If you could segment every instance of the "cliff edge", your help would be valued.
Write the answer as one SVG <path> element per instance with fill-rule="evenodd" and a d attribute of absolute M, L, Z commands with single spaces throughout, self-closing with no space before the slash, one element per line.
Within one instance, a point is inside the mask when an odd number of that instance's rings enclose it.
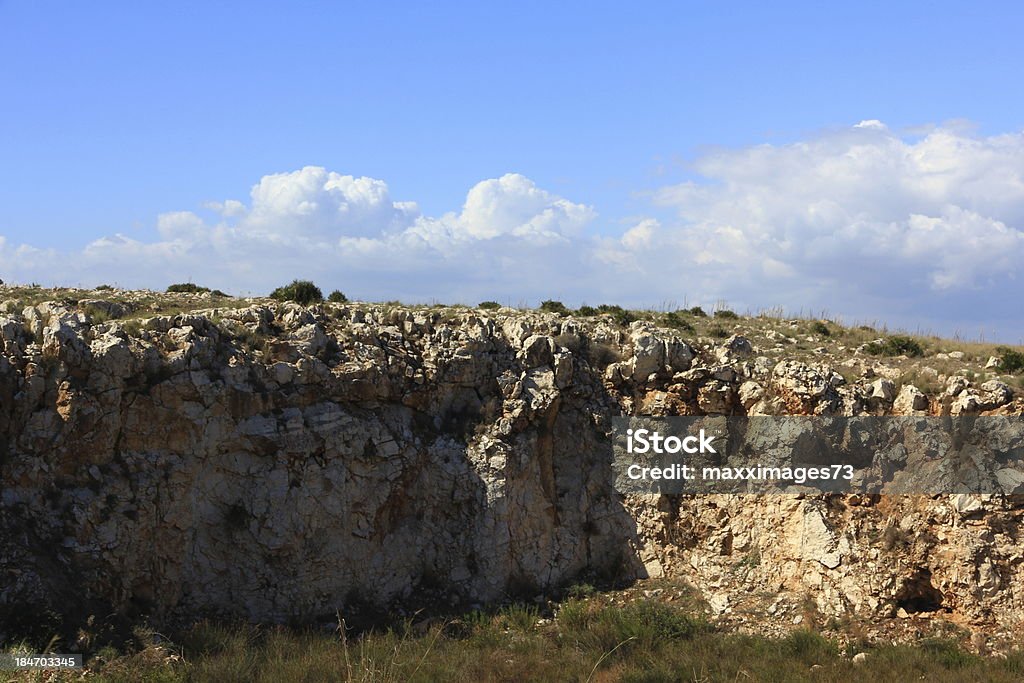
<path fill-rule="evenodd" d="M 612 487 L 610 421 L 614 416 L 732 414 L 923 415 L 1021 414 L 1024 402 L 987 354 L 934 348 L 921 356 L 870 356 L 874 332 L 784 319 L 578 316 L 501 308 L 497 310 L 369 304 L 298 304 L 131 292 L 65 292 L 32 303 L 10 298 L 0 309 L 0 632 L 49 615 L 68 620 L 103 609 L 129 617 L 221 615 L 273 621 L 318 619 L 357 604 L 395 607 L 427 595 L 456 605 L 555 591 L 586 575 L 626 581 L 649 576 L 678 576 L 694 583 L 718 618 L 753 627 L 796 622 L 808 606 L 826 616 L 941 618 L 1010 635 L 1024 616 L 1020 502 L 1011 496 L 622 496 Z"/>

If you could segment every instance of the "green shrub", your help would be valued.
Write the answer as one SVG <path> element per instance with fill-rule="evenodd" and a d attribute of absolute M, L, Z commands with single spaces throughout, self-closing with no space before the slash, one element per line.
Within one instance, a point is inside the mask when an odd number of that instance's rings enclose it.
<path fill-rule="evenodd" d="M 498 302 L 487 300 L 489 301 L 484 301 L 478 304 L 478 309 L 491 310 L 495 310 L 501 308 L 501 306 Z"/>
<path fill-rule="evenodd" d="M 610 345 L 602 343 L 597 343 L 591 342 L 586 349 L 586 357 L 588 362 L 592 367 L 602 369 L 602 370 L 611 364 L 621 360 L 621 356 L 618 350 Z"/>
<path fill-rule="evenodd" d="M 624 309 L 620 306 L 603 304 L 598 306 L 597 311 L 601 314 L 605 314 L 610 315 L 617 324 L 624 326 L 628 325 L 637 319 L 635 315 L 630 311 Z"/>
<path fill-rule="evenodd" d="M 597 594 L 597 589 L 591 584 L 584 582 L 571 585 L 566 592 L 568 598 L 582 599 L 591 597 Z"/>
<path fill-rule="evenodd" d="M 304 305 L 308 305 L 321 302 L 324 300 L 322 292 L 313 282 L 306 280 L 295 280 L 290 284 L 276 289 L 270 294 L 270 298 L 280 301 L 290 301 Z"/>
<path fill-rule="evenodd" d="M 693 331 L 693 326 L 683 317 L 683 313 L 676 311 L 665 313 L 663 320 L 664 326 L 674 329 L 686 331 Z"/>
<path fill-rule="evenodd" d="M 561 315 L 568 315 L 569 311 L 565 305 L 561 301 L 551 300 L 544 300 L 540 306 L 540 310 Z"/>
<path fill-rule="evenodd" d="M 578 335 L 572 334 L 560 334 L 554 338 L 555 343 L 560 347 L 564 348 L 573 353 L 579 353 L 582 347 L 582 341 Z"/>
<path fill-rule="evenodd" d="M 708 328 L 707 333 L 710 336 L 716 338 L 726 338 L 730 336 L 730 332 L 723 327 L 716 325 Z"/>
<path fill-rule="evenodd" d="M 707 317 L 707 313 L 704 311 L 702 307 L 698 306 L 694 306 L 686 311 L 691 315 L 698 317 Z"/>
<path fill-rule="evenodd" d="M 999 369 L 1005 372 L 1012 373 L 1017 373 L 1024 370 L 1024 353 L 1005 347 L 999 347 L 995 350 L 1001 354 L 999 361 Z"/>
<path fill-rule="evenodd" d="M 924 350 L 919 342 L 910 337 L 901 335 L 895 335 L 887 338 L 881 342 L 871 342 L 865 345 L 864 351 L 872 355 L 877 355 L 893 357 L 902 355 L 906 355 L 912 357 L 919 357 L 924 355 Z"/>
<path fill-rule="evenodd" d="M 328 301 L 335 303 L 347 303 L 348 299 L 341 291 L 337 290 L 333 290 L 328 297 Z"/>
<path fill-rule="evenodd" d="M 727 309 L 721 309 L 714 312 L 714 317 L 724 319 L 728 319 L 732 320 L 740 318 L 734 311 Z"/>
<path fill-rule="evenodd" d="M 822 321 L 814 321 L 809 328 L 811 332 L 822 336 L 829 337 L 831 336 L 831 331 L 827 325 Z"/>
<path fill-rule="evenodd" d="M 89 317 L 90 324 L 95 325 L 101 324 L 112 319 L 112 316 L 105 310 L 92 306 L 87 306 L 83 312 Z"/>
<path fill-rule="evenodd" d="M 244 324 L 231 320 L 226 320 L 221 323 L 221 329 L 242 348 L 249 351 L 267 351 L 267 339 L 265 334 L 254 331 Z"/>
<path fill-rule="evenodd" d="M 577 315 L 587 317 L 594 316 L 598 314 L 598 310 L 596 308 L 586 305 L 582 305 L 577 310 Z"/>
<path fill-rule="evenodd" d="M 94 291 L 108 291 L 113 290 L 113 287 L 107 284 L 100 284 L 94 288 Z M 38 288 L 41 286 L 36 283 L 32 283 L 30 287 L 34 288 Z"/>
<path fill-rule="evenodd" d="M 211 291 L 209 288 L 200 286 L 193 283 L 180 283 L 176 284 L 172 284 L 165 290 L 169 293 L 206 293 Z"/>

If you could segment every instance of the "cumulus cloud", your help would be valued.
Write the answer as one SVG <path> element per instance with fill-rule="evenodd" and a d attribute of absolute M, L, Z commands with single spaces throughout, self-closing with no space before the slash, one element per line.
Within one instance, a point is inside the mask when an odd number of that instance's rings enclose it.
<path fill-rule="evenodd" d="M 438 216 L 423 216 L 415 202 L 393 198 L 385 180 L 345 175 L 316 166 L 261 177 L 246 200 L 230 199 L 203 203 L 212 220 L 186 209 L 157 216 L 158 241 L 142 241 L 121 235 L 99 238 L 79 253 L 63 253 L 0 241 L 0 273 L 9 280 L 91 284 L 115 279 L 124 285 L 160 287 L 186 278 L 234 292 L 264 292 L 293 277 L 309 277 L 360 298 L 465 301 L 493 298 L 515 304 L 560 297 L 570 304 L 611 302 L 646 306 L 671 300 L 709 305 L 724 299 L 737 308 L 827 309 L 837 314 L 973 332 L 980 326 L 1019 336 L 1024 328 L 1004 302 L 1024 295 L 1017 271 L 1024 255 L 1024 134 L 978 137 L 962 126 L 937 127 L 905 136 L 876 120 L 867 120 L 793 143 L 718 150 L 704 154 L 691 165 L 696 179 L 646 192 L 647 211 L 627 222 L 607 215 L 600 231 L 596 209 L 557 195 L 516 173 L 485 180 L 468 189 L 463 206 Z"/>
<path fill-rule="evenodd" d="M 770 305 L 769 296 L 788 307 L 815 306 L 865 315 L 893 315 L 939 325 L 956 317 L 999 316 L 1003 297 L 1022 294 L 1016 274 L 1024 255 L 1024 134 L 979 138 L 939 127 L 916 139 L 905 139 L 874 119 L 843 130 L 827 132 L 814 139 L 783 145 L 765 145 L 708 153 L 693 164 L 702 179 L 664 187 L 653 193 L 653 203 L 670 211 L 671 218 L 638 232 L 634 227 L 615 242 L 601 245 L 606 262 L 649 263 L 652 270 L 666 272 L 674 267 L 679 287 L 689 283 L 711 298 L 725 298 L 753 306 Z M 935 318 L 944 302 L 959 301 L 966 292 L 977 298 L 970 311 L 947 312 L 945 322 Z"/>
<path fill-rule="evenodd" d="M 251 206 L 239 226 L 246 234 L 277 242 L 334 242 L 340 236 L 373 236 L 405 227 L 419 215 L 415 202 L 392 202 L 386 182 L 377 179 L 344 175 L 318 167 L 308 166 L 298 171 L 264 176 L 251 192 Z"/>
<path fill-rule="evenodd" d="M 203 240 L 207 236 L 208 228 L 202 219 L 194 213 L 187 211 L 178 211 L 161 214 L 157 220 L 157 230 L 162 237 L 167 240 L 179 240 L 198 241 Z"/>
<path fill-rule="evenodd" d="M 595 214 L 591 208 L 565 200 L 537 187 L 530 179 L 518 174 L 507 174 L 500 178 L 484 181 L 476 185 L 469 193 L 462 211 L 457 220 L 457 229 L 472 237 L 487 238 L 508 235 L 549 241 L 579 234 L 585 225 L 593 219 Z"/>
<path fill-rule="evenodd" d="M 30 280 L 28 273 L 50 273 L 48 280 L 69 283 L 115 280 L 127 286 L 161 286 L 170 281 L 193 279 L 230 291 L 264 292 L 292 277 L 311 277 L 369 298 L 474 298 L 482 293 L 518 302 L 559 284 L 551 279 L 555 260 L 580 273 L 574 242 L 597 215 L 591 207 L 564 199 L 539 187 L 527 177 L 515 173 L 483 181 L 469 189 L 462 209 L 436 217 L 422 217 L 415 202 L 394 200 L 384 180 L 346 175 L 312 166 L 295 171 L 264 176 L 252 189 L 248 203 L 233 199 L 207 202 L 202 207 L 220 216 L 210 223 L 191 210 L 170 212 L 157 216 L 158 242 L 144 242 L 119 234 L 94 240 L 79 254 L 34 251 L 29 246 L 12 247 L 0 240 L 0 266 L 7 275 Z"/>

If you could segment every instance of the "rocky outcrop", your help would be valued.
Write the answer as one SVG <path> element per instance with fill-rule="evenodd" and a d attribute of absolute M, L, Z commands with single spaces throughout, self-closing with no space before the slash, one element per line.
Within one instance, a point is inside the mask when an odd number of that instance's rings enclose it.
<path fill-rule="evenodd" d="M 809 595 L 825 614 L 948 611 L 967 619 L 1017 623 L 1023 613 L 1024 585 L 1016 543 L 1021 513 L 1011 500 L 900 499 L 887 502 L 865 497 L 621 496 L 612 487 L 610 418 L 621 415 L 786 414 L 834 415 L 1019 413 L 1021 403 L 1004 383 L 955 379 L 936 397 L 886 379 L 849 382 L 828 364 L 771 359 L 743 336 L 698 343 L 643 320 L 621 328 L 610 317 L 582 320 L 532 312 L 349 305 L 301 306 L 254 301 L 246 307 L 114 320 L 131 312 L 94 300 L 74 306 L 46 303 L 0 314 L 0 607 L 10 622 L 19 610 L 90 611 L 99 606 L 125 614 L 226 614 L 261 620 L 308 619 L 356 604 L 395 604 L 426 594 L 459 604 L 547 591 L 594 572 L 626 579 L 665 573 L 689 576 L 722 614 L 752 595 Z"/>
<path fill-rule="evenodd" d="M 615 412 L 615 400 L 586 360 L 554 342 L 565 326 L 555 318 L 499 320 L 468 313 L 450 320 L 437 311 L 263 306 L 93 325 L 84 313 L 45 304 L 5 318 L 0 372 L 3 430 L 3 606 L 46 602 L 56 586 L 80 586 L 84 596 L 123 610 L 229 614 L 276 620 L 328 614 L 349 602 L 386 604 L 428 589 L 453 600 L 486 601 L 560 585 L 583 571 L 628 572 L 629 539 L 635 531 L 607 483 L 607 417 Z"/>

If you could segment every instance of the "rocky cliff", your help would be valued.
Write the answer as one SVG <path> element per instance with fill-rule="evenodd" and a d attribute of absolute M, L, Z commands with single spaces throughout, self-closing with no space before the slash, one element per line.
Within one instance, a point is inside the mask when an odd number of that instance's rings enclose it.
<path fill-rule="evenodd" d="M 1021 414 L 1023 403 L 1003 379 L 977 372 L 931 369 L 942 388 L 925 393 L 905 379 L 910 370 L 821 338 L 826 348 L 798 354 L 797 321 L 731 321 L 728 339 L 660 327 L 661 320 L 617 321 L 614 316 L 574 317 L 528 311 L 345 304 L 302 306 L 254 300 L 214 308 L 214 301 L 191 300 L 190 311 L 155 313 L 124 297 L 115 301 L 95 295 L 26 305 L 11 300 L 0 305 L 0 618 L 7 626 L 45 612 L 68 617 L 104 609 L 127 615 L 233 615 L 255 620 L 313 619 L 359 604 L 393 606 L 427 594 L 460 604 L 542 593 L 594 574 L 623 579 L 673 574 L 691 580 L 720 618 L 746 624 L 797 623 L 808 608 L 827 616 L 942 618 L 1007 634 L 1019 628 L 1024 610 L 1020 501 L 1005 497 L 737 496 L 620 496 L 611 485 L 610 417 L 622 415 L 765 414 Z"/>

